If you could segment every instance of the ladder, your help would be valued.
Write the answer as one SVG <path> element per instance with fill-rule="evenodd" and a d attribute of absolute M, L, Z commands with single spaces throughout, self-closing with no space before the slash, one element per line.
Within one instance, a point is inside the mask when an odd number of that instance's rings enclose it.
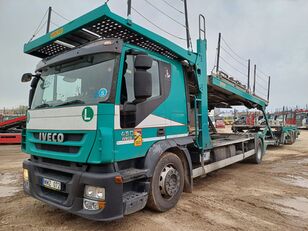
<path fill-rule="evenodd" d="M 195 129 L 196 143 L 199 149 L 203 149 L 204 145 L 203 147 L 202 130 L 202 119 L 201 102 L 202 102 L 200 98 L 198 96 L 194 96 L 194 106 L 195 124 Z"/>

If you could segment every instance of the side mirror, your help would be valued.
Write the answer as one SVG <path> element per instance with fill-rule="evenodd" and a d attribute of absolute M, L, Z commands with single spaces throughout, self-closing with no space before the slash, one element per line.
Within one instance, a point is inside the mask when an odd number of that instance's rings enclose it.
<path fill-rule="evenodd" d="M 31 81 L 31 80 L 33 76 L 31 73 L 26 73 L 22 75 L 21 82 L 27 82 Z"/>
<path fill-rule="evenodd" d="M 136 70 L 135 69 L 134 78 L 134 91 L 136 100 L 138 100 L 143 101 L 152 96 L 152 78 L 151 73 L 146 70 L 150 69 L 152 67 L 153 59 L 146 55 L 140 54 L 136 56 L 136 57 L 134 65 Z"/>

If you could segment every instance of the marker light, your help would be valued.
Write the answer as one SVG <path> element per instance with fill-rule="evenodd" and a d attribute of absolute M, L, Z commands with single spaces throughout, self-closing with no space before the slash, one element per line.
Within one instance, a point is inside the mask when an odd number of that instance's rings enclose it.
<path fill-rule="evenodd" d="M 122 184 L 123 183 L 123 179 L 122 176 L 115 176 L 115 183 L 118 184 Z"/>
<path fill-rule="evenodd" d="M 28 169 L 23 169 L 23 177 L 24 181 L 29 181 L 29 176 Z"/>
<path fill-rule="evenodd" d="M 28 169 L 23 169 L 23 180 L 24 180 L 23 184 L 25 189 L 28 190 L 29 190 L 30 187 L 29 182 L 29 174 Z"/>
<path fill-rule="evenodd" d="M 103 40 L 103 45 L 108 46 L 106 45 L 111 45 L 115 42 L 112 40 L 105 40 L 104 42 Z"/>

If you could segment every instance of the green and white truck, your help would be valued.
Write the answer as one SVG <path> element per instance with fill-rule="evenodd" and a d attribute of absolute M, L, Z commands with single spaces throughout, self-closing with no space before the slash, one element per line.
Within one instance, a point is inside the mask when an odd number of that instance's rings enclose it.
<path fill-rule="evenodd" d="M 89 219 L 105 221 L 117 219 L 142 209 L 147 205 L 151 209 L 162 212 L 174 208 L 183 192 L 193 192 L 193 179 L 231 164 L 247 159 L 259 165 L 266 150 L 265 132 L 270 132 L 270 126 L 266 131 L 253 133 L 218 134 L 208 117 L 209 111 L 216 107 L 243 105 L 249 108 L 257 108 L 264 112 L 268 101 L 254 95 L 248 90 L 219 74 L 207 75 L 205 24 L 200 15 L 200 30 L 196 53 L 185 49 L 162 37 L 134 23 L 111 12 L 106 4 L 45 35 L 25 44 L 24 52 L 42 59 L 37 66 L 34 74 L 23 74 L 22 82 L 31 81 L 26 129 L 22 132 L 22 150 L 31 156 L 23 164 L 24 192 L 48 204 L 69 212 Z"/>

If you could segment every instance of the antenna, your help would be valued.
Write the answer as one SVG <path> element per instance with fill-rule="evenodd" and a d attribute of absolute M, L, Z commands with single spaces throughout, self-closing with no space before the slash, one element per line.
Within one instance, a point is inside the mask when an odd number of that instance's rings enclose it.
<path fill-rule="evenodd" d="M 269 75 L 268 80 L 268 88 L 267 101 L 269 101 L 270 95 L 270 88 L 271 78 Z"/>
<path fill-rule="evenodd" d="M 189 45 L 191 44 L 190 41 L 191 40 L 190 35 L 189 29 L 188 18 L 187 2 L 187 0 L 184 0 L 185 16 L 185 20 L 186 32 L 187 48 L 188 49 L 193 48 Z"/>
<path fill-rule="evenodd" d="M 131 0 L 128 0 L 127 3 L 128 8 L 127 9 L 127 18 L 130 18 L 131 16 Z"/>
<path fill-rule="evenodd" d="M 250 65 L 250 59 L 248 59 L 248 72 L 247 76 L 248 80 L 247 82 L 248 90 L 250 90 L 250 67 L 251 63 Z"/>
<path fill-rule="evenodd" d="M 216 63 L 217 61 L 216 66 L 216 73 L 218 73 L 219 69 L 219 64 L 220 54 L 221 40 L 221 33 L 219 33 L 218 40 L 217 52 L 217 56 L 216 60 L 217 58 Z"/>
<path fill-rule="evenodd" d="M 46 34 L 49 33 L 50 28 L 51 16 L 52 8 L 53 7 L 49 6 L 48 11 L 47 26 L 46 30 Z"/>
<path fill-rule="evenodd" d="M 255 64 L 254 67 L 254 76 L 253 89 L 253 94 L 255 94 L 256 86 L 256 68 L 257 68 Z"/>

